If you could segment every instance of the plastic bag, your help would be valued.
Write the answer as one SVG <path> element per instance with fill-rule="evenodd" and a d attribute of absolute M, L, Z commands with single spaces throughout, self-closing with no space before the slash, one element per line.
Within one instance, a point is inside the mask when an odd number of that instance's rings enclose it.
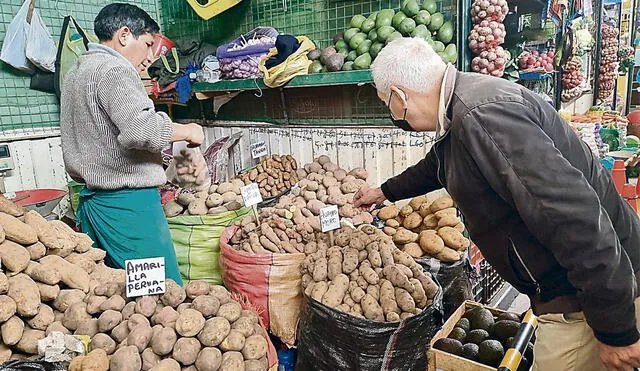
<path fill-rule="evenodd" d="M 24 72 L 30 73 L 34 73 L 34 67 L 28 59 L 26 53 L 27 40 L 30 26 L 27 20 L 28 13 L 31 0 L 26 0 L 14 18 L 8 25 L 0 53 L 0 59 L 15 68 Z"/>
<path fill-rule="evenodd" d="M 452 313 L 466 300 L 475 300 L 472 292 L 471 275 L 472 269 L 467 255 L 462 259 L 455 262 L 444 262 L 434 258 L 426 259 L 422 258 L 417 260 L 424 270 L 430 273 L 441 284 L 443 291 L 443 308 L 445 318 L 449 318 Z"/>
<path fill-rule="evenodd" d="M 266 69 L 265 62 L 271 57 L 278 54 L 277 48 L 272 48 L 266 56 L 261 59 L 258 68 L 263 72 L 264 76 L 263 80 L 266 85 L 272 88 L 282 86 L 296 76 L 308 74 L 308 70 L 311 63 L 307 56 L 308 52 L 315 49 L 313 42 L 305 36 L 299 36 L 295 38 L 300 42 L 300 46 L 297 51 L 292 54 L 283 62 L 269 69 Z"/>
<path fill-rule="evenodd" d="M 359 318 L 333 309 L 305 296 L 301 311 L 297 334 L 298 346 L 296 370 L 330 371 L 341 370 L 427 370 L 426 354 L 430 340 L 442 326 L 441 299 L 443 290 L 439 290 L 432 305 L 425 308 L 422 313 L 400 322 L 380 322 Z"/>
<path fill-rule="evenodd" d="M 26 57 L 36 66 L 43 70 L 54 72 L 57 53 L 57 49 L 49 31 L 39 15 L 36 8 L 34 9 L 32 15 L 26 46 Z"/>

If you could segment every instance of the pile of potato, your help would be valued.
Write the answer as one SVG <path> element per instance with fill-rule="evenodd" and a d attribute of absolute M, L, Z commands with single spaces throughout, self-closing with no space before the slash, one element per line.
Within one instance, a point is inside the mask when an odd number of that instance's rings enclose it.
<path fill-rule="evenodd" d="M 243 207 L 244 203 L 240 189 L 244 184 L 241 180 L 235 179 L 230 182 L 226 182 L 212 185 L 207 190 L 196 192 L 190 189 L 182 189 L 174 200 L 169 201 L 162 206 L 167 217 L 174 217 L 180 215 L 196 215 L 217 214 L 229 211 L 235 211 Z"/>
<path fill-rule="evenodd" d="M 331 205 L 338 205 L 340 217 L 344 218 L 356 225 L 371 223 L 373 219 L 370 213 L 358 209 L 353 206 L 353 199 L 357 191 L 363 186 L 367 184 L 368 172 L 362 168 L 358 168 L 348 171 L 331 162 L 329 156 L 320 156 L 311 163 L 305 165 L 303 169 L 298 169 L 298 175 L 301 179 L 299 183 L 299 189 L 292 192 L 295 196 L 301 196 L 303 200 L 298 199 L 293 200 L 294 204 L 302 209 L 306 208 L 311 214 L 318 216 L 322 208 Z M 302 200 L 307 204 L 302 206 Z"/>
<path fill-rule="evenodd" d="M 295 159 L 290 155 L 274 155 L 264 158 L 257 167 L 247 172 L 238 175 L 237 178 L 243 182 L 243 186 L 253 183 L 258 183 L 261 195 L 264 198 L 276 196 L 288 190 L 299 181 L 296 171 L 298 167 Z"/>
<path fill-rule="evenodd" d="M 439 289 L 432 279 L 429 273 L 424 272 L 411 256 L 396 247 L 389 236 L 371 225 L 363 225 L 356 230 L 349 228 L 342 228 L 334 233 L 334 246 L 330 246 L 324 241 L 308 244 L 307 249 L 316 249 L 306 257 L 302 267 L 302 285 L 306 295 L 323 304 L 351 315 L 377 321 L 396 322 L 421 313 L 424 308 L 431 304 Z"/>
<path fill-rule="evenodd" d="M 71 306 L 76 317 L 66 328 L 79 334 L 91 336 L 89 351 L 103 350 L 109 357 L 109 368 L 114 371 L 128 371 L 151 370 L 158 371 L 179 370 L 202 371 L 229 370 L 263 371 L 268 369 L 266 333 L 260 324 L 257 314 L 249 310 L 243 310 L 240 304 L 232 299 L 228 291 L 222 286 L 210 284 L 204 281 L 191 281 L 184 289 L 169 279 L 166 283 L 166 293 L 159 295 L 138 297 L 134 300 L 125 297 L 123 282 L 96 287 L 92 293 Z M 79 357 L 76 363 L 84 363 L 83 357 Z"/>
<path fill-rule="evenodd" d="M 10 359 L 19 359 L 38 353 L 37 342 L 51 332 L 76 327 L 79 304 L 94 287 L 120 278 L 124 283 L 124 272 L 106 267 L 103 262 L 105 255 L 103 250 L 92 248 L 92 241 L 87 235 L 74 232 L 70 227 L 60 221 L 48 221 L 35 211 L 27 211 L 0 196 L 0 257 L 2 264 L 0 275 L 0 331 L 2 338 L 0 345 L 0 363 Z"/>
<path fill-rule="evenodd" d="M 377 212 L 377 217 L 385 222 L 384 232 L 391 237 L 398 247 L 414 258 L 425 257 L 434 257 L 443 261 L 457 261 L 461 259 L 461 254 L 469 247 L 470 241 L 462 234 L 466 228 L 457 216 L 457 210 L 452 199 L 448 196 L 440 197 L 432 202 L 428 202 L 426 196 L 419 196 L 411 200 L 408 204 L 401 208 L 394 204 L 384 207 Z"/>

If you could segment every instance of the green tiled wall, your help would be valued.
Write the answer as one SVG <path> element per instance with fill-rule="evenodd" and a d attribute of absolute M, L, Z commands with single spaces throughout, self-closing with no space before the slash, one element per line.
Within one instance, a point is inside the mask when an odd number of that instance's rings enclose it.
<path fill-rule="evenodd" d="M 30 79 L 28 75 L 18 72 L 4 62 L 0 62 L 0 133 L 16 129 L 23 129 L 26 135 L 38 128 L 59 126 L 59 110 L 57 98 L 53 95 L 36 91 L 29 89 Z M 93 32 L 93 21 L 99 10 L 104 6 L 115 1 L 111 0 L 36 0 L 36 6 L 42 19 L 48 28 L 57 44 L 61 29 L 64 16 L 71 14 L 86 31 Z M 0 43 L 4 40 L 6 29 L 22 4 L 23 0 L 1 0 L 0 5 Z M 149 12 L 159 23 L 156 0 L 136 0 L 127 2 L 134 3 Z"/>

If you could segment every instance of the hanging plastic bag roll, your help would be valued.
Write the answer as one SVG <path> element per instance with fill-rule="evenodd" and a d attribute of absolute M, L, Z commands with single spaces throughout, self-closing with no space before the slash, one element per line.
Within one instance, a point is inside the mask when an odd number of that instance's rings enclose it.
<path fill-rule="evenodd" d="M 33 12 L 27 40 L 26 51 L 26 57 L 36 66 L 43 70 L 54 72 L 55 70 L 55 62 L 57 53 L 57 49 L 49 31 L 38 13 L 37 9 L 34 9 Z"/>
<path fill-rule="evenodd" d="M 29 30 L 30 26 L 27 20 L 31 0 L 26 0 L 21 7 L 16 15 L 7 27 L 6 32 L 0 53 L 0 59 L 10 65 L 19 70 L 30 74 L 34 72 L 34 67 L 26 56 L 26 49 Z"/>

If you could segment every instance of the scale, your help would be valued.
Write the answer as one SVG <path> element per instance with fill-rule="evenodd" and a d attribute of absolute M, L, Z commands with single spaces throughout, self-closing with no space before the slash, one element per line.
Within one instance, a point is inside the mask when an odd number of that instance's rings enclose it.
<path fill-rule="evenodd" d="M 15 169 L 15 167 L 8 144 L 0 144 L 0 193 L 5 193 L 6 189 L 5 188 L 5 184 L 4 180 L 7 172 Z"/>

